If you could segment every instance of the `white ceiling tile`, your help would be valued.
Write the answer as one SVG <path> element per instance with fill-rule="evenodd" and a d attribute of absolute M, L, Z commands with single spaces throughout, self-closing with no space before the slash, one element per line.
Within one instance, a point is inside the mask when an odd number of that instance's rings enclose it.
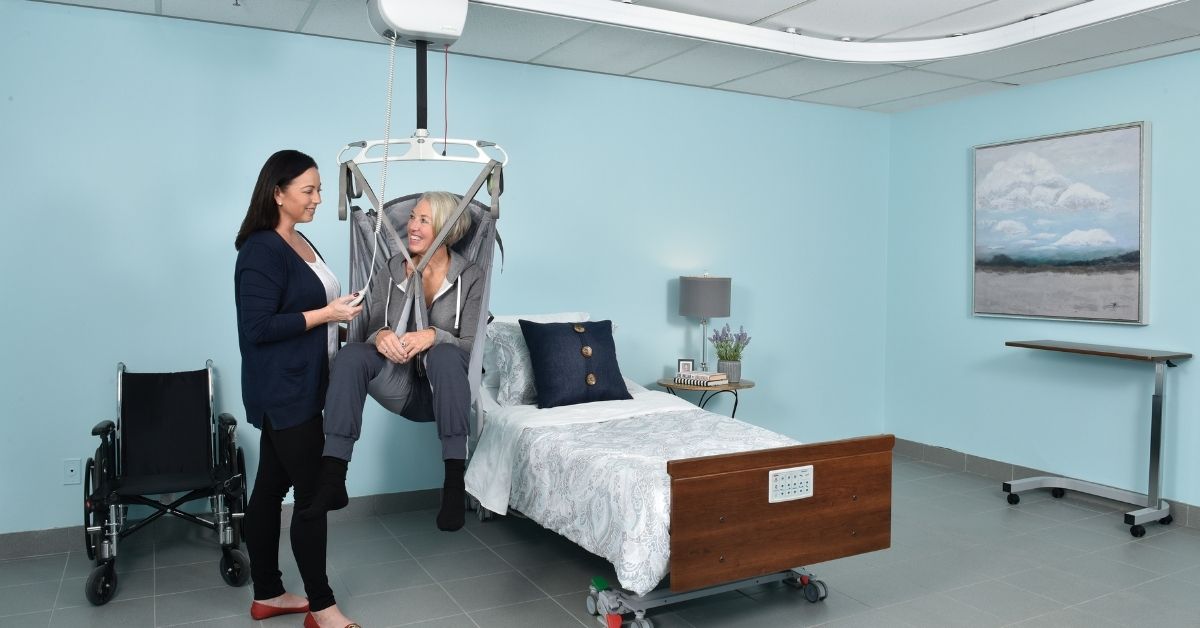
<path fill-rule="evenodd" d="M 872 38 L 941 17 L 948 14 L 980 5 L 991 0 L 922 0 L 918 1 L 872 0 L 815 0 L 799 7 L 781 13 L 759 24 L 764 27 L 779 29 L 795 27 L 808 34 L 834 38 L 846 36 L 859 40 Z"/>
<path fill-rule="evenodd" d="M 534 63 L 614 74 L 627 74 L 699 45 L 695 40 L 631 29 L 598 25 L 532 59 Z"/>
<path fill-rule="evenodd" d="M 162 0 L 162 15 L 167 16 L 276 30 L 294 31 L 300 26 L 300 22 L 313 0 L 242 0 L 239 6 L 234 6 L 232 0 L 208 0 L 204 1 L 186 0 Z"/>
<path fill-rule="evenodd" d="M 1187 27 L 1164 24 L 1143 15 L 1136 15 L 996 51 L 930 63 L 921 67 L 928 70 L 949 74 L 987 80 L 1155 44 L 1196 34 Z"/>
<path fill-rule="evenodd" d="M 348 39 L 383 43 L 384 39 L 371 27 L 367 16 L 366 3 L 362 0 L 319 0 L 302 28 L 303 33 Z"/>
<path fill-rule="evenodd" d="M 899 72 L 798 96 L 797 100 L 850 107 L 862 107 L 894 99 L 918 95 L 964 85 L 974 82 L 969 79 L 939 75 L 917 70 L 904 70 Z"/>
<path fill-rule="evenodd" d="M 1004 89 L 1013 89 L 1013 86 L 990 82 L 977 82 L 962 86 L 901 99 L 893 100 L 864 107 L 863 109 L 880 112 L 889 113 L 913 109 L 929 105 Z"/>
<path fill-rule="evenodd" d="M 154 14 L 157 12 L 155 0 L 55 0 L 55 3 L 75 5 L 142 13 Z"/>
<path fill-rule="evenodd" d="M 851 64 L 809 59 L 802 59 L 793 63 L 718 85 L 723 89 L 785 98 L 899 71 L 900 67 L 889 65 Z"/>
<path fill-rule="evenodd" d="M 889 33 L 879 39 L 888 41 L 896 40 L 932 39 L 949 36 L 955 33 L 974 33 L 1018 22 L 1031 15 L 1050 12 L 1082 3 L 1087 0 L 1004 0 L 990 2 L 920 24 Z"/>
<path fill-rule="evenodd" d="M 466 26 L 461 37 L 452 47 L 453 51 L 463 54 L 517 61 L 528 61 L 591 27 L 590 23 L 577 20 L 567 20 L 544 15 L 503 9 L 477 4 L 469 4 Z"/>
<path fill-rule="evenodd" d="M 794 56 L 759 51 L 735 46 L 715 44 L 705 44 L 636 72 L 631 76 L 702 86 L 712 86 L 796 61 Z"/>
<path fill-rule="evenodd" d="M 696 15 L 746 24 L 751 24 L 782 11 L 813 0 L 740 0 L 736 2 L 715 2 L 711 0 L 636 0 L 637 5 L 664 9 L 692 15 Z"/>
<path fill-rule="evenodd" d="M 1200 35 L 1165 43 L 1059 65 L 1023 73 L 1001 77 L 997 80 L 1008 83 L 1028 84 L 1070 76 L 1107 68 L 1200 49 Z"/>

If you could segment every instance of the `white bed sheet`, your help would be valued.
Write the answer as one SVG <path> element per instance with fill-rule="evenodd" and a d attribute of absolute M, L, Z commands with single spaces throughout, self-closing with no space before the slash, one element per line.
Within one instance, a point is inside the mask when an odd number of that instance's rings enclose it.
<path fill-rule="evenodd" d="M 492 512 L 504 513 L 510 507 L 612 563 L 622 587 L 641 595 L 653 589 L 666 574 L 669 564 L 670 479 L 666 472 L 666 460 L 794 445 L 798 441 L 721 415 L 712 414 L 667 393 L 644 390 L 633 392 L 633 400 L 602 402 L 542 410 L 529 406 L 496 407 L 491 413 L 467 472 L 467 490 Z"/>
<path fill-rule="evenodd" d="M 526 429 L 540 427 L 609 421 L 657 412 L 684 411 L 696 408 L 692 404 L 666 393 L 643 389 L 638 392 L 631 391 L 632 400 L 603 401 L 544 409 L 540 409 L 533 405 L 495 406 L 489 411 L 466 475 L 466 489 L 488 510 L 500 514 L 507 514 L 512 479 L 513 461 L 518 441 Z"/>

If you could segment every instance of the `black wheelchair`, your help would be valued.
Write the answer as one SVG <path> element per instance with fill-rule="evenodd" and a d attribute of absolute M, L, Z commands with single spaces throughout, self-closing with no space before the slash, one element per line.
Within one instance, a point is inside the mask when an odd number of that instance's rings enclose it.
<path fill-rule="evenodd" d="M 247 501 L 243 451 L 236 443 L 236 419 L 228 414 L 216 415 L 213 399 L 213 364 L 210 359 L 203 370 L 172 373 L 129 373 L 119 363 L 117 380 L 118 420 L 102 420 L 91 432 L 102 440 L 93 457 L 87 460 L 83 476 L 85 545 L 88 557 L 96 562 L 85 584 L 86 599 L 94 605 L 104 605 L 116 594 L 118 542 L 167 513 L 215 531 L 222 551 L 219 574 L 229 586 L 243 586 L 249 579 L 249 560 L 240 549 L 241 523 Z M 211 520 L 179 509 L 182 504 L 207 497 Z M 152 513 L 126 527 L 129 504 L 152 507 Z M 147 498 L 147 495 L 184 494 L 167 503 Z"/>

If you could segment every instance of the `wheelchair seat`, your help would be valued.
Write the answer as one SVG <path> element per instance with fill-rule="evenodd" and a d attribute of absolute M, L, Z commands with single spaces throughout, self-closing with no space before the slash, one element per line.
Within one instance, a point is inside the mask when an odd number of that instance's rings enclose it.
<path fill-rule="evenodd" d="M 116 421 L 101 421 L 91 432 L 102 440 L 94 457 L 87 460 L 84 477 L 84 523 L 87 554 L 97 562 L 84 587 L 89 602 L 100 606 L 115 596 L 117 576 L 115 565 L 118 542 L 167 513 L 216 531 L 222 551 L 221 576 L 230 586 L 242 586 L 249 578 L 249 562 L 239 548 L 240 522 L 245 503 L 244 455 L 236 443 L 236 419 L 226 413 L 217 417 L 213 400 L 212 361 L 202 370 L 171 373 L 128 373 L 123 363 L 118 365 L 117 392 L 119 413 Z M 178 509 L 182 504 L 208 497 L 212 517 L 208 519 Z M 126 528 L 127 508 L 131 503 L 155 509 L 150 515 Z M 168 503 L 146 497 L 169 494 L 177 497 Z"/>

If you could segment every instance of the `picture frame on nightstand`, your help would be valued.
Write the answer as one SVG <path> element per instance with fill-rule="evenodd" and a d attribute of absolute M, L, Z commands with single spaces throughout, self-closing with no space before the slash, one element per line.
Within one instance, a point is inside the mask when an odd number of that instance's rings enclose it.
<path fill-rule="evenodd" d="M 677 360 L 677 373 L 691 373 L 694 369 L 694 361 L 695 360 L 691 359 L 682 358 Z"/>

